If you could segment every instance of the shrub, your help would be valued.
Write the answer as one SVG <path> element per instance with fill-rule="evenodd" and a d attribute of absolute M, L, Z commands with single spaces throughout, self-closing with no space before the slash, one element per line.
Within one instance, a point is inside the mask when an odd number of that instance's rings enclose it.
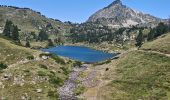
<path fill-rule="evenodd" d="M 38 71 L 38 76 L 46 76 L 47 74 L 43 71 Z"/>
<path fill-rule="evenodd" d="M 34 56 L 32 55 L 30 55 L 28 56 L 27 57 L 28 60 L 33 60 L 34 58 Z"/>
<path fill-rule="evenodd" d="M 25 45 L 25 47 L 31 47 L 30 44 L 30 42 L 28 40 Z"/>
<path fill-rule="evenodd" d="M 55 86 L 56 87 L 63 85 L 63 80 L 57 77 L 53 76 L 51 76 L 49 80 L 49 82 Z"/>
<path fill-rule="evenodd" d="M 50 39 L 48 39 L 48 43 L 47 47 L 53 47 L 54 45 L 53 41 Z"/>
<path fill-rule="evenodd" d="M 54 99 L 58 98 L 58 96 L 57 91 L 50 91 L 52 90 L 48 91 L 48 95 L 47 96 L 51 98 L 55 98 Z"/>
<path fill-rule="evenodd" d="M 51 55 L 50 57 L 55 60 L 55 62 L 59 63 L 60 64 L 64 64 L 62 65 L 66 64 L 64 59 L 61 58 L 55 55 Z"/>
<path fill-rule="evenodd" d="M 45 65 L 41 64 L 39 64 L 40 68 L 47 69 L 49 68 Z"/>
<path fill-rule="evenodd" d="M 73 66 L 79 66 L 79 67 L 83 64 L 79 61 L 75 61 L 73 64 Z"/>
<path fill-rule="evenodd" d="M 68 68 L 62 67 L 59 68 L 62 69 L 64 74 L 67 75 L 69 74 L 69 72 Z"/>
<path fill-rule="evenodd" d="M 6 69 L 7 67 L 7 65 L 3 63 L 0 63 L 0 70 Z"/>
<path fill-rule="evenodd" d="M 52 54 L 45 53 L 41 53 L 39 56 L 39 57 L 46 56 L 51 56 Z"/>

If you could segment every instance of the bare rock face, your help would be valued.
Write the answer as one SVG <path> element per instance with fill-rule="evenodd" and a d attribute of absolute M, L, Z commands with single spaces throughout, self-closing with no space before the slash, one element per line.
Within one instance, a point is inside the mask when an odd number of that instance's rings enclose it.
<path fill-rule="evenodd" d="M 127 27 L 135 25 L 144 24 L 149 24 L 153 22 L 159 22 L 162 20 L 160 19 L 155 17 L 148 14 L 145 14 L 141 12 L 134 10 L 122 4 L 123 3 L 119 0 L 115 0 L 113 3 L 106 7 L 98 11 L 94 14 L 88 19 L 88 22 L 95 22 L 100 23 L 104 25 L 113 27 L 114 28 L 119 27 L 117 28 L 123 27 Z"/>

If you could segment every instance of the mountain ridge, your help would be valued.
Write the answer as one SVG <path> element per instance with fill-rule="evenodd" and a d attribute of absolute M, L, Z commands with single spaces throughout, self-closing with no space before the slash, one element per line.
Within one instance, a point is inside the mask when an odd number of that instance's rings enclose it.
<path fill-rule="evenodd" d="M 52 33 L 65 33 L 65 30 L 69 29 L 69 25 L 65 24 L 65 23 L 60 21 L 56 19 L 49 18 L 44 15 L 43 15 L 39 12 L 31 9 L 29 8 L 23 8 L 12 6 L 0 5 L 0 25 L 1 23 L 0 27 L 4 27 L 4 25 L 7 19 L 10 20 L 20 28 L 22 32 L 28 32 L 26 33 L 30 32 L 35 31 L 33 32 L 38 32 L 42 29 L 49 25 L 50 23 L 53 28 L 54 29 L 50 29 L 53 30 Z"/>

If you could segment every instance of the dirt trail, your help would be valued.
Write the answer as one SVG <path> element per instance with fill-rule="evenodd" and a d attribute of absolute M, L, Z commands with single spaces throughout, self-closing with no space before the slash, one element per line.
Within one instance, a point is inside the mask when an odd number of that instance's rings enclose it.
<path fill-rule="evenodd" d="M 168 54 L 156 51 L 148 50 L 140 50 L 138 51 L 145 52 L 156 53 L 162 55 L 169 57 L 170 57 L 170 54 Z"/>

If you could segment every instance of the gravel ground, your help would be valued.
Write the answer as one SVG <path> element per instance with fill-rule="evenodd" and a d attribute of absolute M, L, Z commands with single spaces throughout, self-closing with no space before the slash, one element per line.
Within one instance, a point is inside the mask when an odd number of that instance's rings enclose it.
<path fill-rule="evenodd" d="M 87 65 L 81 65 L 83 66 L 74 68 L 72 73 L 70 73 L 69 78 L 69 79 L 65 81 L 64 85 L 58 89 L 59 96 L 59 100 L 77 100 L 77 98 L 75 94 L 74 95 L 74 91 L 78 85 L 76 82 L 77 78 L 78 79 L 80 72 L 85 71 L 87 69 Z"/>

